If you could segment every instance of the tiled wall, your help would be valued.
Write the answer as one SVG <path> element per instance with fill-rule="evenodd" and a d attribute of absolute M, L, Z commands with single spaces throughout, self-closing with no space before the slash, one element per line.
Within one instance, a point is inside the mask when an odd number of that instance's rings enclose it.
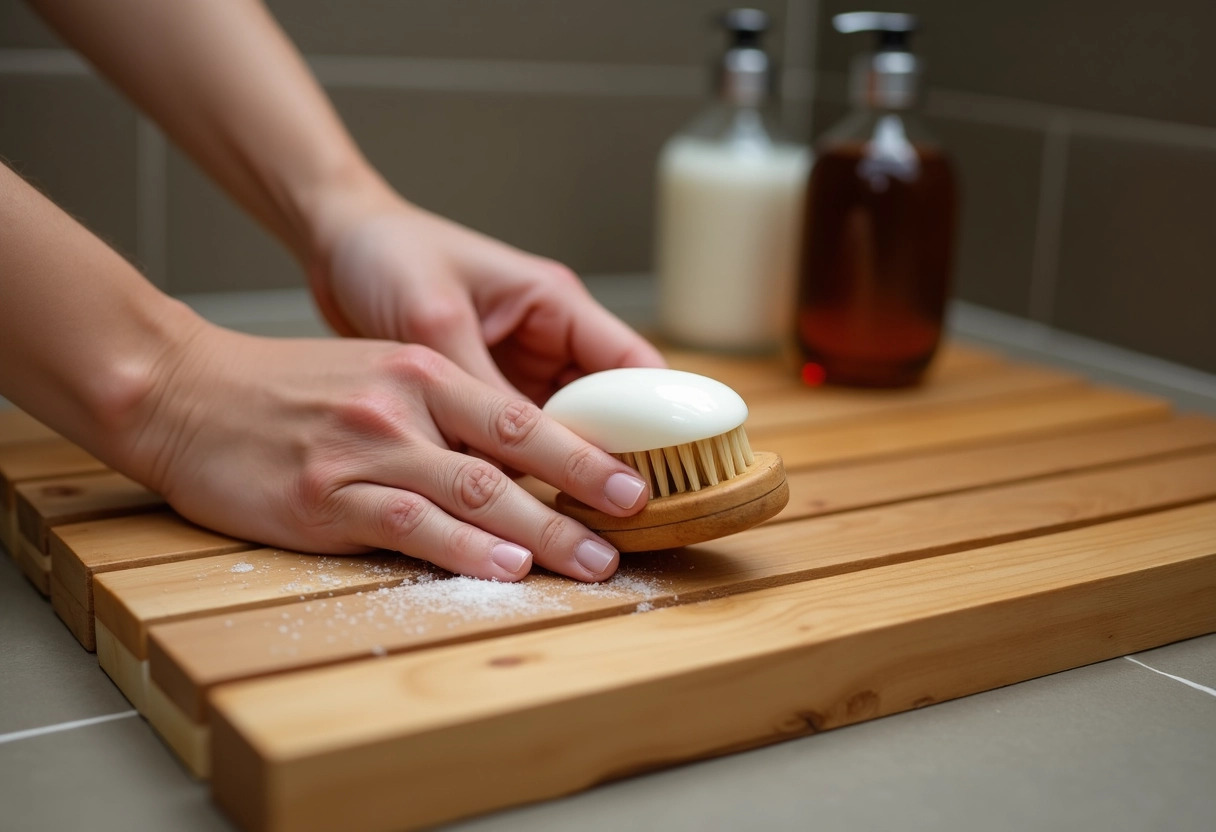
<path fill-rule="evenodd" d="M 883 6 L 922 13 L 925 29 L 918 46 L 930 66 L 926 114 L 959 163 L 964 205 L 956 281 L 959 297 L 1216 373 L 1216 51 L 1206 45 L 1216 25 L 1216 4 L 1208 0 L 958 3 L 941 0 L 902 0 Z M 562 259 L 583 273 L 640 272 L 650 266 L 653 168 L 659 146 L 699 106 L 706 82 L 705 61 L 720 41 L 706 21 L 726 4 L 706 0 L 488 0 L 273 0 L 271 8 L 304 52 L 368 155 L 405 194 L 419 203 L 522 247 Z M 0 0 L 0 153 L 169 290 L 178 293 L 301 285 L 296 266 L 115 94 L 88 72 L 18 0 Z M 847 55 L 862 44 L 831 31 L 830 14 L 867 5 L 835 0 L 769 0 L 759 3 L 783 22 L 771 45 L 786 66 L 786 109 L 795 133 L 808 137 L 842 114 Z"/>

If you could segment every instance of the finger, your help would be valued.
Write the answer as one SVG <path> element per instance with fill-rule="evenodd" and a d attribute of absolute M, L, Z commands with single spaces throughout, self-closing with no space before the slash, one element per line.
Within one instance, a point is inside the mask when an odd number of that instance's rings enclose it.
<path fill-rule="evenodd" d="M 585 295 L 582 303 L 571 312 L 569 340 L 573 361 L 588 373 L 624 367 L 647 367 L 666 368 L 666 361 L 658 350 L 622 321 L 603 307 L 589 295 Z"/>
<path fill-rule="evenodd" d="M 636 471 L 543 414 L 535 404 L 520 397 L 507 397 L 474 383 L 448 378 L 429 385 L 428 402 L 434 419 L 465 443 L 518 470 L 535 475 L 588 505 L 615 516 L 628 516 L 640 510 L 646 502 L 648 487 Z"/>
<path fill-rule="evenodd" d="M 525 347 L 538 354 L 573 361 L 586 372 L 632 366 L 664 368 L 667 364 L 658 350 L 595 300 L 575 273 L 556 261 L 526 255 L 501 260 L 499 266 L 513 278 L 504 285 L 513 287 L 513 292 L 499 297 L 489 305 L 483 323 L 485 339 L 490 344 L 500 343 L 512 334 L 530 338 Z"/>
<path fill-rule="evenodd" d="M 459 453 L 437 450 L 411 473 L 411 483 L 417 491 L 427 495 L 450 516 L 466 522 L 501 538 L 521 545 L 532 552 L 535 562 L 551 570 L 580 580 L 597 581 L 607 579 L 617 568 L 620 556 L 613 547 L 577 522 L 545 506 L 498 469 L 482 460 Z"/>
<path fill-rule="evenodd" d="M 439 301 L 430 301 L 426 325 L 414 327 L 418 341 L 444 355 L 471 375 L 504 393 L 518 395 L 517 391 L 498 368 L 485 341 L 475 310 L 466 301 L 452 299 L 443 307 Z"/>
<path fill-rule="evenodd" d="M 364 545 L 396 551 L 427 561 L 454 573 L 490 580 L 517 581 L 527 574 L 531 566 L 531 553 L 524 547 L 454 518 L 419 494 L 400 489 L 368 483 L 355 483 L 342 488 L 335 495 L 352 541 Z"/>

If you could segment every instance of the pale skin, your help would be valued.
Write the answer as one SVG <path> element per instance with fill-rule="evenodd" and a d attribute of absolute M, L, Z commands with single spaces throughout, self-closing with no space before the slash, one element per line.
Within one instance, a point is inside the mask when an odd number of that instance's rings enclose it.
<path fill-rule="evenodd" d="M 500 467 L 534 475 L 609 514 L 626 517 L 645 505 L 645 486 L 630 468 L 544 416 L 536 405 L 578 374 L 622 366 L 663 366 L 656 349 L 597 304 L 567 268 L 460 227 L 410 204 L 383 181 L 363 158 L 299 56 L 262 6 L 252 0 L 39 0 L 33 4 L 53 26 L 145 111 L 301 262 L 323 316 L 343 339 L 265 339 L 217 328 L 153 287 L 126 262 L 3 165 L 0 169 L 0 393 L 124 473 L 162 493 L 181 514 L 203 525 L 264 544 L 311 552 L 354 553 L 382 547 L 425 559 L 457 573 L 505 581 L 519 580 L 536 564 L 580 580 L 605 580 L 620 560 L 609 544 L 527 494 Z"/>

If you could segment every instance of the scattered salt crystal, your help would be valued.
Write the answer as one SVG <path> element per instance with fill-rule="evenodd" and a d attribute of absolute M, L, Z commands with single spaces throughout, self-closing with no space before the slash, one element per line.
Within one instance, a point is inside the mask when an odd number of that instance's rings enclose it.
<path fill-rule="evenodd" d="M 638 613 L 643 613 L 651 611 L 655 608 L 652 603 L 648 601 L 643 601 L 636 606 L 635 611 Z"/>
<path fill-rule="evenodd" d="M 230 570 L 231 573 L 246 573 L 254 570 L 254 565 L 250 563 L 242 561 L 232 566 Z"/>
<path fill-rule="evenodd" d="M 382 657 L 387 655 L 387 650 L 383 646 L 377 645 L 371 648 L 371 653 L 378 657 Z"/>

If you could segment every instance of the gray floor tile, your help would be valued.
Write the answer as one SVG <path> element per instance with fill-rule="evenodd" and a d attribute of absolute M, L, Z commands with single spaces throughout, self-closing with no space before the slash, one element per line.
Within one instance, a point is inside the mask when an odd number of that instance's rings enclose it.
<path fill-rule="evenodd" d="M 95 657 L 83 649 L 53 612 L 49 603 L 39 595 L 25 579 L 7 553 L 0 550 L 0 734 L 128 710 L 130 705 L 97 664 Z"/>
<path fill-rule="evenodd" d="M 1195 683 L 1216 690 L 1216 634 L 1190 640 L 1135 654 L 1134 658 L 1156 670 L 1175 675 Z M 1211 703 L 1216 707 L 1216 699 Z"/>
<path fill-rule="evenodd" d="M 233 828 L 209 800 L 207 787 L 189 777 L 141 719 L 131 718 L 0 745 L 0 806 L 4 807 L 3 828 L 8 832 L 85 829 L 95 832 L 117 832 L 121 830 L 174 830 L 178 832 L 230 832 Z"/>

